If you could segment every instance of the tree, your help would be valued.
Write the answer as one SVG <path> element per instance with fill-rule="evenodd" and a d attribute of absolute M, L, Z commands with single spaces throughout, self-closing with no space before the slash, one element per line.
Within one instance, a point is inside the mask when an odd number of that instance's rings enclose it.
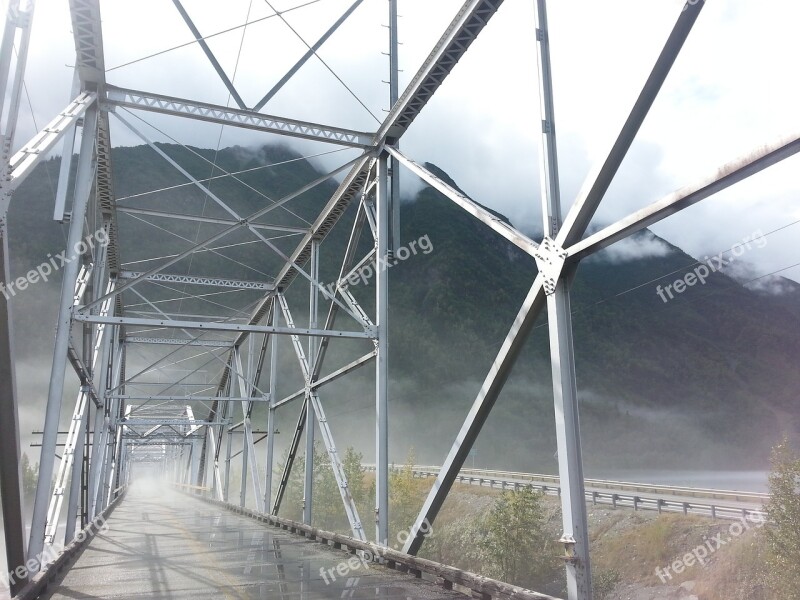
<path fill-rule="evenodd" d="M 23 490 L 23 497 L 26 502 L 34 497 L 35 495 L 38 479 L 38 473 L 39 467 L 38 463 L 32 466 L 26 453 L 23 453 L 20 466 Z"/>
<path fill-rule="evenodd" d="M 412 447 L 408 453 L 405 465 L 401 468 L 392 470 L 389 483 L 390 504 L 389 511 L 391 541 L 397 539 L 401 532 L 408 531 L 414 523 L 421 505 L 421 500 L 417 483 L 413 476 L 413 468 L 416 460 L 415 452 Z"/>
<path fill-rule="evenodd" d="M 304 481 L 305 459 L 305 455 L 300 455 L 295 457 L 279 511 L 279 516 L 292 520 L 298 521 L 302 521 L 302 506 Z M 289 454 L 288 447 L 284 452 L 281 460 L 278 465 L 278 469 L 282 474 L 287 467 Z"/>
<path fill-rule="evenodd" d="M 348 482 L 348 486 L 362 520 L 362 525 L 366 525 L 363 520 L 372 513 L 371 505 L 374 500 L 374 491 L 372 487 L 367 485 L 365 479 L 366 469 L 362 466 L 363 454 L 358 452 L 352 447 L 348 447 L 343 461 L 343 469 Z"/>
<path fill-rule="evenodd" d="M 770 526 L 765 531 L 768 547 L 768 577 L 770 586 L 780 600 L 800 600 L 800 457 L 792 448 L 787 438 L 773 449 L 772 459 L 773 470 L 769 477 L 769 487 L 771 498 L 765 507 L 770 521 Z"/>
<path fill-rule="evenodd" d="M 548 548 L 548 538 L 545 528 L 546 517 L 542 501 L 544 495 L 529 488 L 524 488 L 519 491 L 509 491 L 503 492 L 488 515 L 486 521 L 486 536 L 479 542 L 485 554 L 487 572 L 498 579 L 521 586 L 533 588 L 545 579 L 553 566 L 551 555 L 556 553 Z"/>

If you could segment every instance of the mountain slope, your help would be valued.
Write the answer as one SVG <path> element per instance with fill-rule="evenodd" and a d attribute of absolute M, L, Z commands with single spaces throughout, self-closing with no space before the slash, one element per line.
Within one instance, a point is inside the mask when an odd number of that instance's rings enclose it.
<path fill-rule="evenodd" d="M 800 293 L 796 284 L 779 296 L 750 290 L 720 272 L 665 304 L 656 291 L 694 269 L 696 260 L 647 231 L 636 237 L 637 247 L 657 249 L 638 259 L 607 251 L 582 263 L 573 286 L 575 347 L 586 460 L 590 468 L 691 466 L 708 468 L 765 467 L 769 449 L 784 430 L 796 437 L 800 431 L 800 375 L 794 365 L 800 350 Z M 399 461 L 413 445 L 421 462 L 438 462 L 446 451 L 477 392 L 535 276 L 535 262 L 432 189 L 424 188 L 411 203 L 401 206 L 402 244 L 426 238 L 433 250 L 414 254 L 390 269 L 392 449 Z M 546 322 L 542 316 L 477 446 L 480 464 L 537 471 L 554 470 L 555 445 Z M 252 169 L 268 162 L 283 162 L 280 167 L 240 175 L 250 188 L 222 179 L 211 180 L 211 188 L 243 215 L 256 211 L 265 201 L 263 194 L 276 199 L 319 175 L 312 165 L 283 146 L 256 149 L 195 150 L 229 171 Z M 58 160 L 45 162 L 14 197 L 11 214 L 12 267 L 18 275 L 39 264 L 47 253 L 63 248 L 63 228 L 49 221 Z M 135 206 L 155 210 L 178 210 L 203 203 L 209 216 L 227 216 L 192 186 L 173 187 L 186 183 L 148 147 L 115 148 L 115 184 L 119 199 L 157 188 L 172 188 L 135 199 Z M 331 420 L 346 442 L 371 449 L 371 370 L 365 370 L 348 383 L 325 389 Z M 40 286 L 35 294 L 15 304 L 21 351 L 47 363 L 41 349 L 50 347 L 56 287 Z M 124 230 L 122 256 L 128 261 L 175 249 L 153 247 L 147 226 L 129 219 Z M 302 196 L 278 219 L 293 226 L 312 219 L 335 185 L 330 182 Z M 332 277 L 353 216 L 353 207 L 324 243 L 322 271 Z M 195 176 L 207 179 L 215 174 L 204 161 L 176 146 L 161 146 Z M 254 246 L 249 257 L 267 272 L 277 264 L 270 254 Z M 255 278 L 253 273 L 221 261 L 213 268 L 228 277 Z M 369 310 L 373 304 L 374 282 L 353 287 L 354 294 Z M 189 240 L 213 230 L 186 223 L 171 230 Z M 289 293 L 307 298 L 306 287 L 297 283 Z M 295 374 L 282 379 L 287 392 L 297 382 Z M 282 416 L 285 428 L 297 417 Z M 287 240 L 287 251 L 297 239 Z"/>

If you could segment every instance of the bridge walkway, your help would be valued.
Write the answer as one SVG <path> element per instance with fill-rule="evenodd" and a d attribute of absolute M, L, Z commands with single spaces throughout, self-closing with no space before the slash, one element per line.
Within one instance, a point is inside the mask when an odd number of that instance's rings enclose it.
<path fill-rule="evenodd" d="M 351 554 L 309 540 L 169 489 L 152 489 L 136 484 L 107 520 L 108 530 L 100 533 L 89 543 L 67 572 L 42 598 L 65 599 L 172 599 L 177 600 L 274 598 L 285 600 L 312 600 L 333 598 L 440 599 L 461 599 L 469 597 L 412 576 L 374 564 L 366 565 Z"/>

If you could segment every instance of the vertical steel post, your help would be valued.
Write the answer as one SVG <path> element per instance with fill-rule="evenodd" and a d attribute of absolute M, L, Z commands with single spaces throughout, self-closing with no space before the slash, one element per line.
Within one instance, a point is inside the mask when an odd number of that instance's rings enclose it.
<path fill-rule="evenodd" d="M 13 323 L 7 288 L 11 278 L 9 253 L 7 212 L 11 197 L 0 182 L 0 266 L 3 270 L 0 303 L 0 411 L 4 416 L 0 421 L 0 488 L 8 573 L 13 572 L 17 567 L 25 565 L 25 526 L 22 510 L 23 500 L 18 412 L 14 363 L 14 336 Z M 14 39 L 18 27 L 22 27 L 22 36 L 17 58 L 15 79 L 11 90 L 11 103 L 6 123 L 0 138 L 0 174 L 5 181 L 11 156 L 20 98 L 22 77 L 25 67 L 33 8 L 32 1 L 28 12 L 20 13 L 18 0 L 11 0 L 8 5 L 2 42 L 0 46 L 0 116 L 2 115 L 8 84 Z M 16 594 L 26 583 L 27 579 L 16 577 L 9 582 L 11 594 Z"/>
<path fill-rule="evenodd" d="M 102 342 L 97 380 L 98 384 L 96 389 L 101 405 L 95 412 L 88 478 L 89 500 L 88 519 L 93 520 L 95 515 L 98 478 L 102 464 L 103 443 L 107 427 L 107 419 L 106 415 L 107 405 L 105 394 L 108 388 L 108 381 L 112 357 L 111 353 L 112 341 L 116 335 L 116 326 L 107 326 L 109 329 L 104 336 Z"/>
<path fill-rule="evenodd" d="M 111 425 L 117 400 L 105 398 L 104 407 L 97 458 L 92 460 L 97 462 L 97 472 L 94 487 L 90 490 L 92 506 L 92 512 L 94 516 L 103 511 L 102 499 L 108 479 L 108 466 L 111 459 L 110 447 Z M 121 382 L 124 356 L 123 349 L 123 341 L 117 341 L 109 366 L 111 377 L 110 388 L 116 388 Z M 114 332 L 115 340 L 119 332 L 119 326 L 115 326 Z M 106 389 L 110 386 L 106 380 Z"/>
<path fill-rule="evenodd" d="M 68 239 L 67 257 L 71 259 L 64 268 L 55 343 L 42 442 L 39 474 L 29 541 L 28 557 L 33 558 L 43 551 L 48 504 L 53 473 L 58 429 L 64 384 L 66 364 L 70 333 L 74 290 L 80 264 L 77 259 L 76 250 L 83 234 L 84 217 L 92 186 L 92 177 L 98 113 L 96 103 L 87 109 L 84 121 Z"/>
<path fill-rule="evenodd" d="M 563 273 L 559 276 L 554 292 L 547 295 L 548 319 L 555 412 L 563 526 L 563 534 L 560 541 L 565 545 L 568 600 L 591 600 L 592 593 L 587 521 L 582 463 L 579 415 L 570 302 L 570 283 L 568 274 Z M 542 131 L 540 138 L 541 180 L 541 193 L 545 236 L 555 239 L 562 225 L 562 218 L 559 179 L 549 38 L 546 7 L 546 0 L 536 0 L 535 9 Z"/>
<path fill-rule="evenodd" d="M 388 545 L 389 536 L 388 449 L 388 275 L 387 264 L 389 251 L 388 242 L 389 229 L 388 174 L 388 154 L 383 151 L 378 160 L 377 179 L 378 179 L 376 200 L 377 212 L 376 299 L 376 323 L 377 332 L 376 351 L 376 451 L 375 455 L 376 471 L 376 543 Z"/>
<path fill-rule="evenodd" d="M 224 488 L 223 497 L 225 502 L 229 502 L 230 479 L 231 471 L 231 466 L 232 444 L 233 435 L 228 424 L 225 428 L 227 437 L 226 444 L 226 457 L 225 462 L 226 466 L 225 473 Z"/>
<path fill-rule="evenodd" d="M 270 510 L 272 506 L 272 484 L 274 460 L 274 446 L 276 425 L 275 420 L 275 415 L 276 411 L 275 404 L 277 397 L 277 363 L 278 341 L 280 336 L 276 335 L 271 336 L 269 394 L 270 396 L 268 415 L 266 462 L 265 497 L 265 512 Z M 273 304 L 272 319 L 272 327 L 279 327 L 279 310 Z"/>
<path fill-rule="evenodd" d="M 313 507 L 314 466 L 315 424 L 315 414 L 313 410 L 307 409 L 306 414 L 305 432 L 306 438 L 303 516 L 303 523 L 312 525 Z M 317 240 L 311 240 L 311 255 L 310 259 L 311 273 L 309 304 L 309 329 L 315 329 L 317 325 L 318 300 L 317 287 L 319 275 L 319 244 Z M 310 378 L 316 358 L 318 345 L 315 338 L 309 336 L 308 345 L 308 366 L 306 385 L 306 403 L 310 406 L 311 393 L 310 384 Z"/>
<path fill-rule="evenodd" d="M 21 460 L 19 441 L 19 431 L 18 408 L 16 400 L 16 382 L 14 364 L 14 336 L 9 299 L 4 288 L 0 296 L 0 410 L 4 416 L 0 421 L 0 492 L 2 496 L 2 509 L 8 573 L 12 573 L 17 567 L 25 564 L 25 525 L 23 521 L 22 508 L 23 503 L 20 466 Z M 3 269 L 3 282 L 8 283 L 10 279 L 7 226 L 6 215 L 0 215 L 0 263 Z M 27 581 L 15 578 L 10 584 L 12 594 L 16 594 Z"/>
<path fill-rule="evenodd" d="M 389 54 L 390 68 L 389 80 L 390 96 L 390 111 L 399 99 L 399 46 L 398 23 L 398 0 L 389 0 L 389 22 L 390 44 Z M 390 240 L 389 249 L 392 254 L 396 252 L 400 245 L 400 195 L 399 162 L 391 156 L 388 166 L 388 175 L 390 180 L 389 197 L 391 216 Z M 399 148 L 399 144 L 394 141 L 393 146 Z"/>
<path fill-rule="evenodd" d="M 81 492 L 81 484 L 83 469 L 83 456 L 85 440 L 85 434 L 89 418 L 91 404 L 90 391 L 89 387 L 83 387 L 81 392 L 85 406 L 83 414 L 79 415 L 80 421 L 73 451 L 69 496 L 67 506 L 67 518 L 65 534 L 65 547 L 74 539 L 76 521 L 79 516 L 78 510 Z M 82 402 L 79 397 L 78 402 Z"/>

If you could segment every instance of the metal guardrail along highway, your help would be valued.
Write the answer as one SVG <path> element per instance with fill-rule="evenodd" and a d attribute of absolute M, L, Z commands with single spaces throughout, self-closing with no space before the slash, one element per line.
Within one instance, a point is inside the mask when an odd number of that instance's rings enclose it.
<path fill-rule="evenodd" d="M 709 489 L 592 479 L 584 479 L 587 500 L 594 505 L 601 504 L 629 508 L 662 512 L 678 512 L 728 519 L 751 518 L 766 518 L 766 513 L 761 507 L 770 498 L 769 494 L 738 491 Z M 460 469 L 457 482 L 497 489 L 518 489 L 523 486 L 533 487 L 549 495 L 560 495 L 559 477 L 551 475 L 472 468 Z M 414 465 L 412 469 L 413 476 L 421 478 L 437 477 L 441 468 L 437 466 Z M 370 471 L 374 470 L 374 465 L 364 465 Z"/>

